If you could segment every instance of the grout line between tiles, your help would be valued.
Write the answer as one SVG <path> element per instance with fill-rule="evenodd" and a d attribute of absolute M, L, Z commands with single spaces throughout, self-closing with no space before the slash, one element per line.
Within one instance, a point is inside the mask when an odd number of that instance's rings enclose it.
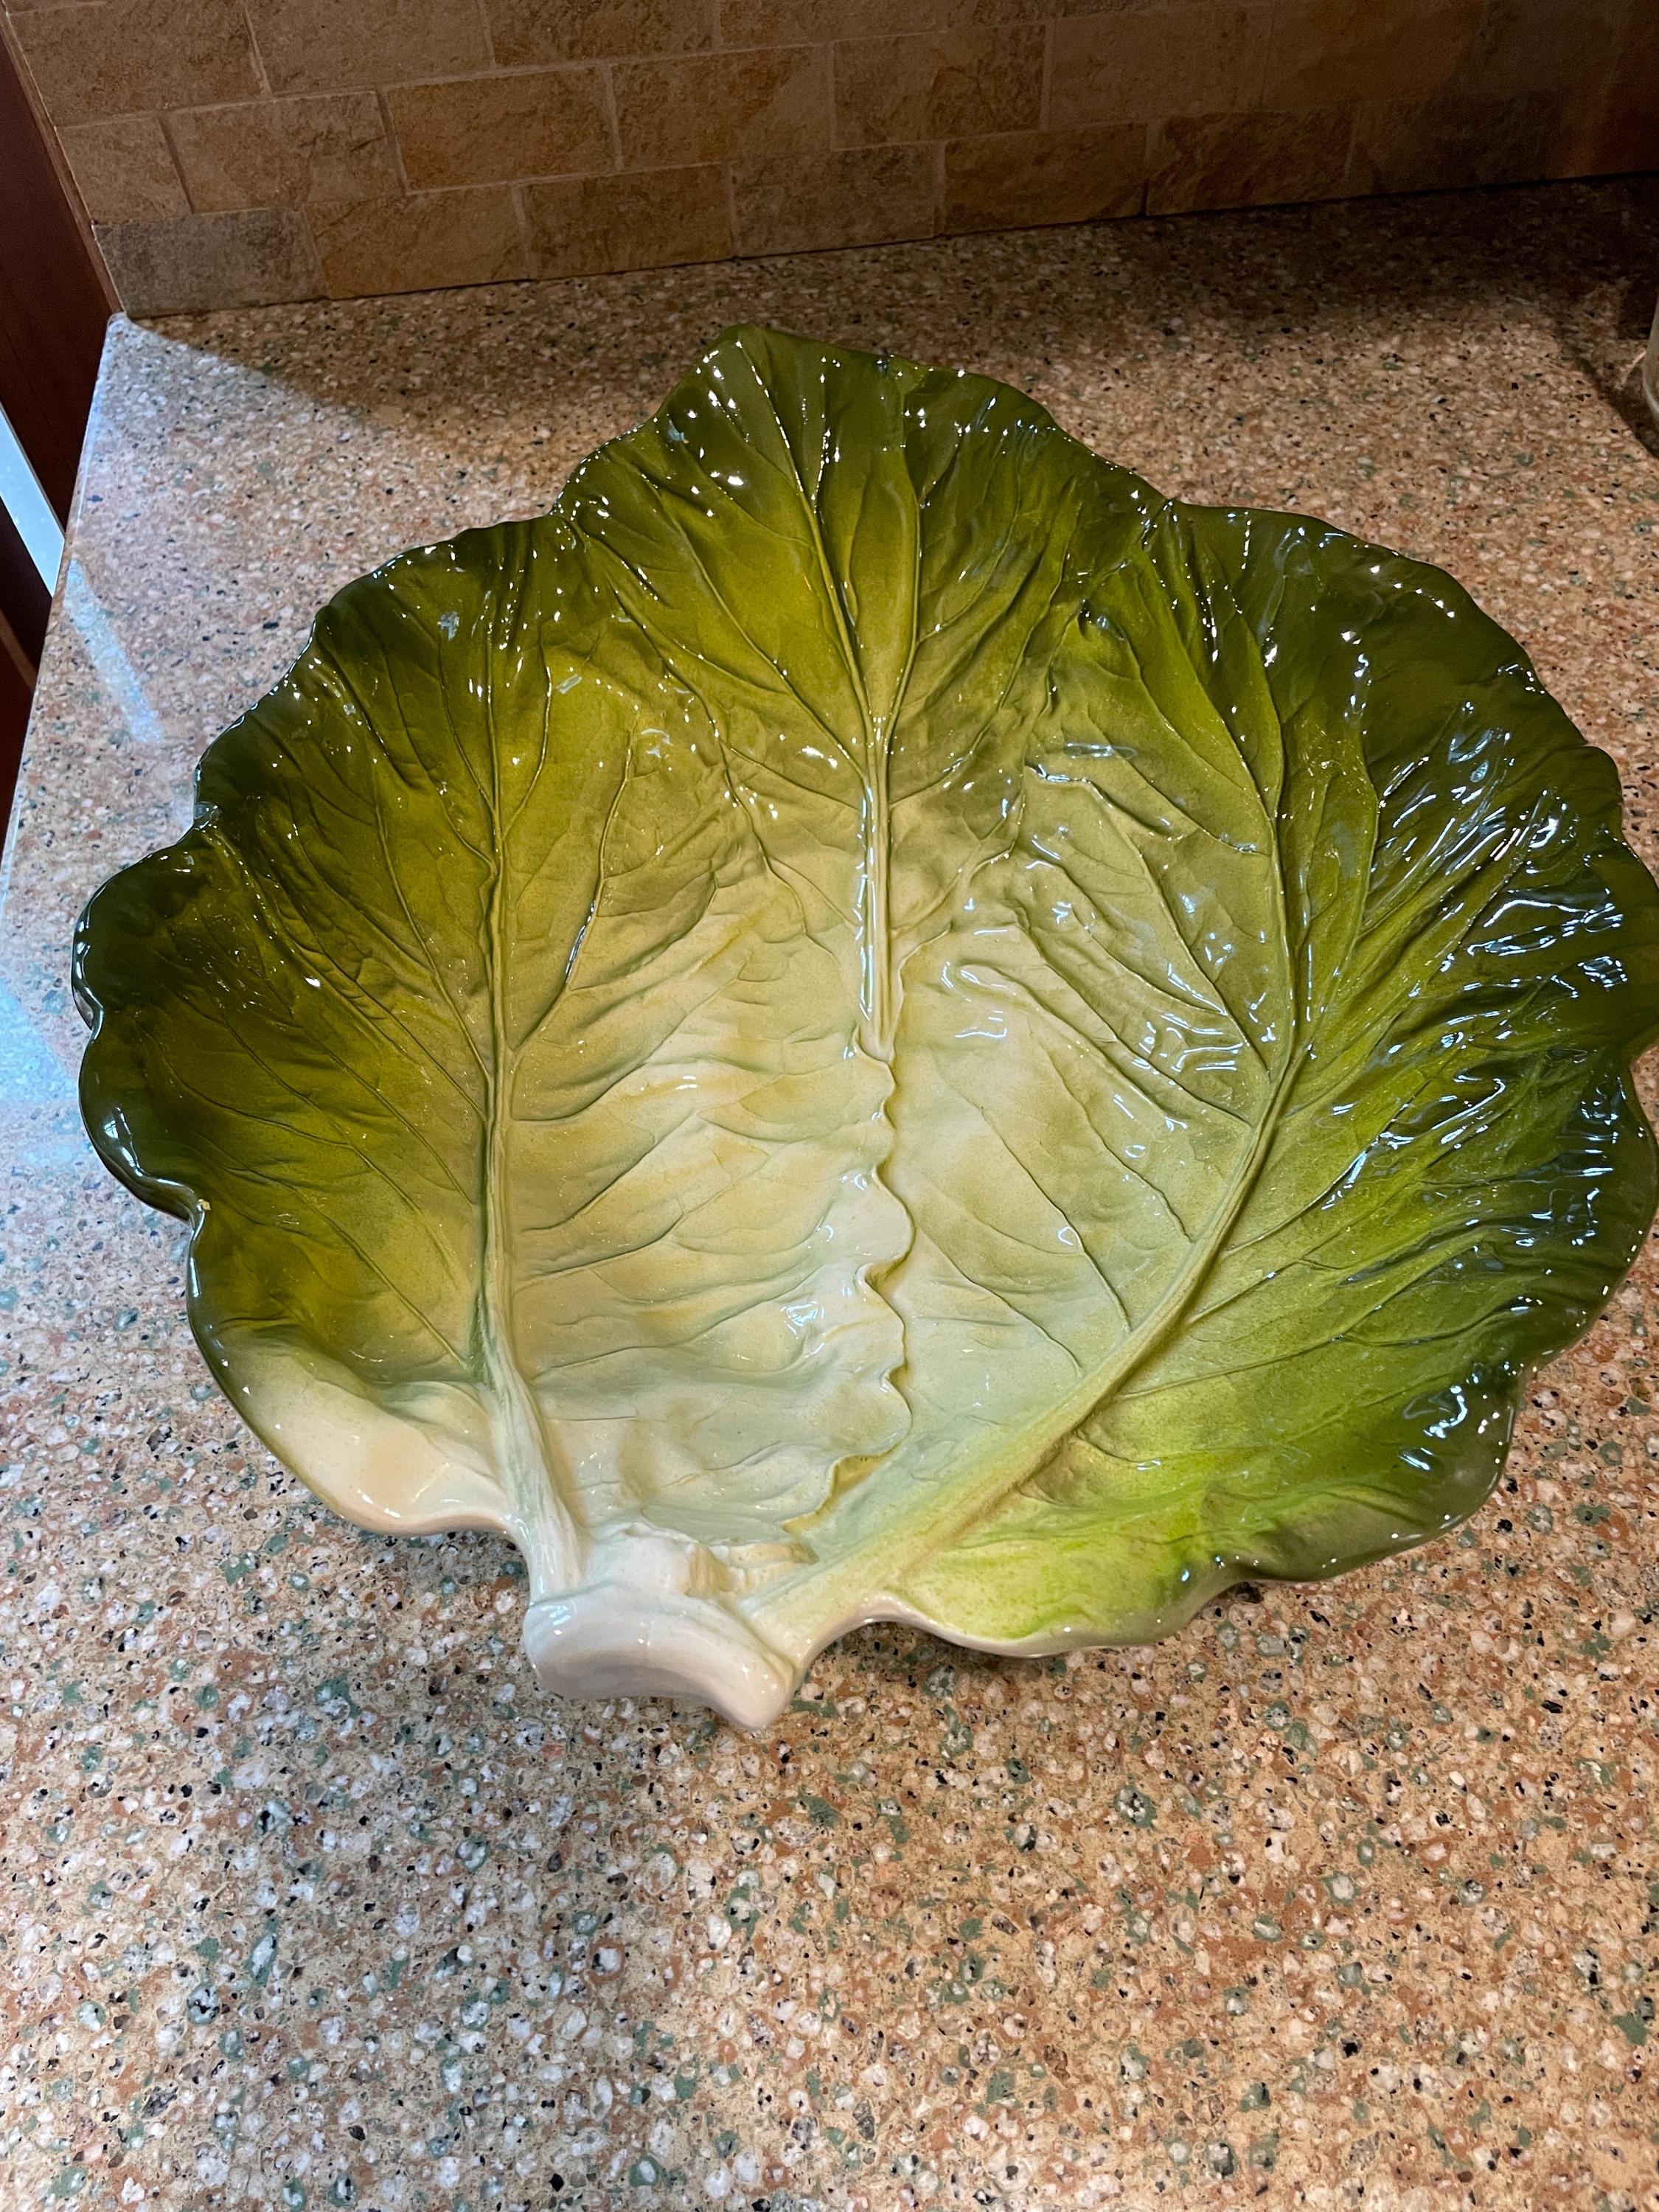
<path fill-rule="evenodd" d="M 625 167 L 621 142 L 620 124 L 614 79 L 614 64 L 607 59 L 600 66 L 607 124 L 611 137 L 612 172 L 621 172 Z"/>
<path fill-rule="evenodd" d="M 167 110 L 156 110 L 155 118 L 185 200 L 188 211 L 194 213 L 203 212 L 197 206 L 172 130 L 172 113 Z"/>
<path fill-rule="evenodd" d="M 246 32 L 257 78 L 265 97 L 272 97 L 272 88 L 267 67 L 258 42 L 252 16 L 245 3 L 239 8 L 238 13 Z"/>
<path fill-rule="evenodd" d="M 406 197 L 414 190 L 409 179 L 399 138 L 391 109 L 386 88 L 377 87 L 375 94 L 380 115 L 382 126 L 396 172 Z"/>

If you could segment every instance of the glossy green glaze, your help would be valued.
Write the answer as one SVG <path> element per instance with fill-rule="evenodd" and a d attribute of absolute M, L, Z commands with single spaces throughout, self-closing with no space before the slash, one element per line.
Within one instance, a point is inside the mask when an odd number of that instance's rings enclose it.
<path fill-rule="evenodd" d="M 1627 1070 L 1659 1023 L 1659 893 L 1620 840 L 1616 775 L 1545 694 L 1521 650 L 1445 576 L 1297 515 L 1187 508 L 1086 452 L 1022 394 L 987 380 L 741 329 L 720 340 L 647 424 L 584 464 L 550 514 L 405 555 L 336 598 L 295 667 L 203 761 L 194 827 L 97 894 L 77 941 L 88 1127 L 116 1174 L 192 1223 L 190 1315 L 214 1372 L 256 1432 L 341 1511 L 383 1528 L 502 1527 L 530 1562 L 529 1649 L 553 1687 L 689 1691 L 755 1724 L 777 1711 L 816 1648 L 857 1620 L 897 1616 L 1001 1650 L 1153 1637 L 1236 1577 L 1322 1576 L 1443 1529 L 1480 1502 L 1500 1467 L 1526 1372 L 1580 1333 L 1626 1266 L 1655 1207 L 1655 1152 Z"/>

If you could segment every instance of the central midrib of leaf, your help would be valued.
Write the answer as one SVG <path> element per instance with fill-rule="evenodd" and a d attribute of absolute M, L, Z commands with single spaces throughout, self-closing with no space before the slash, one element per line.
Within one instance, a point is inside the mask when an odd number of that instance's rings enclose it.
<path fill-rule="evenodd" d="M 863 875 L 860 921 L 861 952 L 860 1044 L 866 1052 L 884 1060 L 890 1060 L 897 1016 L 898 982 L 893 970 L 890 918 L 890 724 L 877 726 L 866 703 L 866 791 L 862 811 Z"/>
<path fill-rule="evenodd" d="M 507 1183 L 512 1081 L 516 1058 L 507 1008 L 506 908 L 510 895 L 507 828 L 501 783 L 501 737 L 497 730 L 491 662 L 485 688 L 485 728 L 489 762 L 489 848 L 491 857 L 484 945 L 490 1045 L 484 1074 L 485 1100 L 481 1197 L 481 1264 L 477 1326 L 486 1398 L 498 1437 L 501 1468 L 537 1596 L 577 1585 L 587 1544 L 558 1480 L 557 1461 L 537 1397 L 520 1364 L 514 1320 L 515 1292 L 510 1232 L 503 1217 Z"/>
<path fill-rule="evenodd" d="M 832 611 L 840 649 L 861 716 L 858 765 L 863 787 L 860 811 L 860 876 L 858 929 L 860 1045 L 869 1055 L 890 1064 L 899 1008 L 899 990 L 893 957 L 891 922 L 891 754 L 896 730 L 916 654 L 919 638 L 919 547 L 910 580 L 906 662 L 886 712 L 878 712 L 870 697 L 842 586 L 830 561 L 817 509 L 775 406 L 774 417 L 790 459 L 825 598 Z"/>

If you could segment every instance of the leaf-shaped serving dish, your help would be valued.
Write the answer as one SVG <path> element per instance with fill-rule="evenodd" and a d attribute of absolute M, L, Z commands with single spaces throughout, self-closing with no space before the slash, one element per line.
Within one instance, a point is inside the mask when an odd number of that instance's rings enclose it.
<path fill-rule="evenodd" d="M 139 1195 L 191 1221 L 191 1320 L 222 1386 L 268 1446 L 344 1515 L 385 1529 L 504 1528 L 529 1562 L 528 1648 L 543 1683 L 564 1692 L 689 1692 L 752 1725 L 776 1713 L 816 1649 L 854 1623 L 896 1616 L 1002 1652 L 1152 1638 L 1238 1577 L 1319 1577 L 1435 1534 L 1471 1510 L 1495 1479 L 1528 1370 L 1582 1331 L 1627 1264 L 1655 1207 L 1655 1152 L 1628 1072 L 1659 1020 L 1659 893 L 1620 839 L 1616 775 L 1543 691 L 1522 653 L 1444 575 L 1297 515 L 1182 507 L 1088 453 L 1022 394 L 985 380 L 744 328 L 723 337 L 647 422 L 579 468 L 551 514 L 406 554 L 338 594 L 292 672 L 205 756 L 191 830 L 100 890 L 77 942 L 87 1121 L 105 1160 Z"/>

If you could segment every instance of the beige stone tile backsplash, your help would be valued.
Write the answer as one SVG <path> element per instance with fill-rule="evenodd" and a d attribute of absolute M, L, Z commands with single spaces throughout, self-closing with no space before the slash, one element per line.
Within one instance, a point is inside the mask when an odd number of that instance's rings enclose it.
<path fill-rule="evenodd" d="M 936 163 L 933 149 L 922 143 L 836 149 L 732 165 L 732 190 L 735 251 L 744 255 L 805 252 L 843 246 L 884 243 L 928 236 L 936 229 Z"/>
<path fill-rule="evenodd" d="M 244 0 L 271 93 L 329 92 L 356 87 L 368 88 L 489 70 L 492 58 L 477 0 Z"/>
<path fill-rule="evenodd" d="M 177 112 L 168 118 L 167 134 L 190 206 L 203 213 L 264 207 L 294 207 L 395 195 L 404 188 L 380 96 L 371 90 L 288 97 Z M 72 147 L 69 155 L 78 179 L 80 173 Z"/>
<path fill-rule="evenodd" d="M 581 59 L 681 53 L 713 48 L 717 43 L 715 0 L 486 0 L 486 15 L 495 64 L 503 68 Z M 737 47 L 759 41 L 732 40 L 726 42 Z"/>
<path fill-rule="evenodd" d="M 173 150 L 157 114 L 145 112 L 69 126 L 59 134 L 88 216 L 95 225 L 158 219 L 188 213 L 191 205 Z"/>
<path fill-rule="evenodd" d="M 1049 120 L 1060 125 L 1140 122 L 1174 116 L 1218 114 L 1253 109 L 1261 105 L 1274 11 L 1269 5 L 1212 4 L 1212 0 L 1190 0 L 1190 4 L 1165 10 L 1128 9 L 1091 17 L 1062 19 L 1054 26 Z"/>
<path fill-rule="evenodd" d="M 973 232 L 1020 225 L 1122 217 L 1141 212 L 1146 181 L 1146 131 L 1139 125 L 1028 131 L 965 138 L 945 145 L 940 229 L 946 232 Z"/>
<path fill-rule="evenodd" d="M 651 168 L 678 162 L 717 162 L 732 158 L 779 157 L 829 147 L 833 144 L 830 49 L 807 46 L 698 53 L 678 58 L 614 63 L 611 67 L 622 162 L 625 168 Z"/>
<path fill-rule="evenodd" d="M 617 167 L 618 140 L 604 69 L 592 64 L 560 69 L 505 71 L 485 76 L 393 87 L 383 96 L 410 191 L 513 181 L 530 175 L 604 173 Z"/>
<path fill-rule="evenodd" d="M 949 29 L 935 33 L 843 40 L 833 47 L 836 126 L 841 144 L 928 142 L 1038 127 L 1042 118 L 1046 33 L 1038 25 L 1015 24 Z"/>
<path fill-rule="evenodd" d="M 1659 0 L 0 0 L 0 21 L 39 88 L 128 310 L 143 313 L 651 267 L 994 228 L 1659 167 Z"/>

